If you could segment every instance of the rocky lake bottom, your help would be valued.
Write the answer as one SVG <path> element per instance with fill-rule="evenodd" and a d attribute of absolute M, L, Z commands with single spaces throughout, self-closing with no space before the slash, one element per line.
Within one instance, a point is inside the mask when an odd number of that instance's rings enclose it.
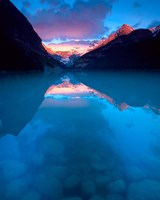
<path fill-rule="evenodd" d="M 68 76 L 63 76 L 57 83 L 53 83 L 45 93 L 45 98 L 33 118 L 17 136 L 8 134 L 0 138 L 0 199 L 3 200 L 160 200 L 160 121 L 159 108 L 150 103 L 143 106 L 133 106 L 125 102 L 118 103 L 107 93 L 101 92 L 88 86 L 81 82 L 75 82 Z M 120 96 L 120 92 L 116 89 L 116 93 Z M 22 113 L 22 117 L 26 113 Z"/>

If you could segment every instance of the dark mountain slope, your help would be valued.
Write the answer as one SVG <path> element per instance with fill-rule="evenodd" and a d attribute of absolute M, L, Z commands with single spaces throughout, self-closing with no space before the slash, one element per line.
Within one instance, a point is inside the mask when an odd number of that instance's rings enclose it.
<path fill-rule="evenodd" d="M 160 68 L 160 60 L 159 56 L 160 48 L 160 38 L 158 33 L 155 37 L 154 37 L 151 31 L 147 29 L 140 29 L 132 32 L 128 35 L 126 35 L 120 36 L 115 39 L 104 46 L 97 49 L 84 55 L 77 61 L 73 67 L 75 68 L 94 69 L 128 69 L 159 70 Z"/>
<path fill-rule="evenodd" d="M 46 51 L 42 45 L 42 41 L 26 18 L 9 0 L 0 0 L 0 25 L 1 29 L 0 34 L 0 70 L 13 70 L 11 71 L 20 70 L 43 70 L 45 65 L 49 65 L 53 67 L 56 66 L 64 66 L 56 60 L 49 54 Z"/>

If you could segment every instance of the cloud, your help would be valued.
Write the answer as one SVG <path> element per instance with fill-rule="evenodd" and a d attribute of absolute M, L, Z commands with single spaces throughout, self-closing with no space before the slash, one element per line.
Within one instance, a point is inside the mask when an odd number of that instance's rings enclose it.
<path fill-rule="evenodd" d="M 29 1 L 25 1 L 23 2 L 22 3 L 25 8 L 30 8 L 31 5 Z"/>
<path fill-rule="evenodd" d="M 148 26 L 147 28 L 152 28 L 156 26 L 160 25 L 160 21 L 156 20 L 155 20 L 151 21 L 151 22 Z"/>
<path fill-rule="evenodd" d="M 55 6 L 56 5 L 60 5 L 65 3 L 64 0 L 40 0 L 41 3 L 47 3 Z"/>
<path fill-rule="evenodd" d="M 71 7 L 71 5 L 62 0 L 58 1 L 59 0 L 41 0 L 42 3 L 50 3 L 50 7 L 47 9 L 41 9 L 37 11 L 34 15 L 29 17 L 29 19 L 32 23 L 35 29 L 43 40 L 52 40 L 53 38 L 68 39 L 78 39 L 95 38 L 106 33 L 108 28 L 104 26 L 104 21 L 107 15 L 111 12 L 113 4 L 116 1 L 112 0 L 76 0 Z"/>
<path fill-rule="evenodd" d="M 141 25 L 141 21 L 139 22 L 138 22 L 132 26 L 132 27 L 136 29 L 137 28 Z"/>
<path fill-rule="evenodd" d="M 133 7 L 137 9 L 141 8 L 143 6 L 138 2 L 137 1 L 133 3 Z"/>

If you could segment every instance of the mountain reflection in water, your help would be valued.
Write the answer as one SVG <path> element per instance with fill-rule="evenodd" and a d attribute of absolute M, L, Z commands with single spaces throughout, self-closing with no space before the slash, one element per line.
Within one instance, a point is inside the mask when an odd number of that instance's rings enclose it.
<path fill-rule="evenodd" d="M 101 200 L 105 199 L 110 200 L 160 200 L 160 146 L 159 142 L 160 136 L 160 122 L 158 98 L 160 98 L 158 94 L 158 75 L 142 75 L 130 74 L 131 80 L 123 74 L 115 74 L 111 79 L 111 74 L 103 74 L 82 73 L 80 74 L 70 74 L 63 77 L 49 87 L 45 94 L 45 98 L 34 117 L 26 126 L 17 137 L 8 134 L 0 139 L 0 144 L 1 148 L 0 157 L 1 168 L 0 173 L 0 182 L 2 186 L 0 190 L 0 195 L 1 199 L 20 199 L 25 200 L 29 199 L 38 200 L 42 199 L 53 200 L 82 200 Z M 144 97 L 138 100 L 138 96 Z"/>

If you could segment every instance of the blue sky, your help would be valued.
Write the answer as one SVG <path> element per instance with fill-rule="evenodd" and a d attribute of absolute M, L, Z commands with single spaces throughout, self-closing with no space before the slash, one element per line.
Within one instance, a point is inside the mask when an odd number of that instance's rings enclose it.
<path fill-rule="evenodd" d="M 23 12 L 32 24 L 34 28 L 38 33 L 44 41 L 69 40 L 73 39 L 73 40 L 77 39 L 81 40 L 98 39 L 106 36 L 119 27 L 124 24 L 128 24 L 136 28 L 145 28 L 154 26 L 160 24 L 160 14 L 159 10 L 160 6 L 160 0 L 154 0 L 150 1 L 146 0 L 104 0 L 33 0 L 35 1 L 27 0 L 10 0 L 15 4 L 17 8 Z"/>

